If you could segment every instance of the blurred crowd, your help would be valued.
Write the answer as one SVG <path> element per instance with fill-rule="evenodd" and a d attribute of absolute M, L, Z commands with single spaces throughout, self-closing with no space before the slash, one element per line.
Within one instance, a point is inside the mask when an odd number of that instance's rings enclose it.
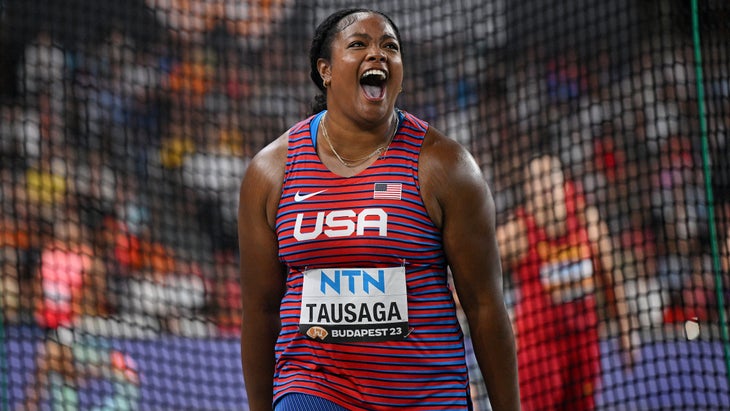
<path fill-rule="evenodd" d="M 239 183 L 252 152 L 264 145 L 273 128 L 285 129 L 286 96 L 271 79 L 261 80 L 282 63 L 260 46 L 260 37 L 269 33 L 287 9 L 278 1 L 261 3 L 261 10 L 213 7 L 212 2 L 184 2 L 185 10 L 155 9 L 157 20 L 169 23 L 167 34 L 143 45 L 120 26 L 111 26 L 99 40 L 61 43 L 58 33 L 40 28 L 29 37 L 17 66 L 10 67 L 14 87 L 4 90 L 0 104 L 0 258 L 2 269 L 3 320 L 12 324 L 36 324 L 50 329 L 61 326 L 93 327 L 96 334 L 124 335 L 134 328 L 196 336 L 238 336 L 240 321 L 236 222 Z M 176 29 L 175 24 L 192 24 L 197 11 L 200 24 Z M 192 19 L 173 19 L 187 13 Z M 267 96 L 252 104 L 256 96 Z M 101 325 L 99 319 L 113 320 Z M 286 36 L 276 43 L 285 44 Z"/>
<path fill-rule="evenodd" d="M 251 156 L 307 112 L 312 93 L 305 54 L 312 24 L 293 16 L 314 12 L 297 3 L 282 0 L 261 2 L 260 9 L 239 8 L 220 2 L 160 2 L 189 9 L 169 10 L 161 6 L 152 13 L 165 29 L 161 37 L 142 45 L 121 26 L 112 26 L 93 42 L 60 43 L 54 32 L 38 29 L 26 44 L 14 74 L 16 93 L 3 96 L 0 106 L 0 253 L 4 320 L 11 323 L 33 323 L 49 326 L 69 315 L 79 327 L 100 318 L 184 335 L 236 336 L 240 323 L 236 219 L 239 181 Z M 473 150 L 494 193 L 500 220 L 520 202 L 521 167 L 533 151 L 549 151 L 558 155 L 609 224 L 616 246 L 616 258 L 631 282 L 639 325 L 649 327 L 689 316 L 713 319 L 716 314 L 714 270 L 710 246 L 710 226 L 716 227 L 723 272 L 730 268 L 730 147 L 730 57 L 720 35 L 708 33 L 704 48 L 705 112 L 698 111 L 694 49 L 688 32 L 660 30 L 635 42 L 632 55 L 620 59 L 600 47 L 590 58 L 567 50 L 544 54 L 539 44 L 516 53 L 470 51 L 469 41 L 419 44 L 416 37 L 405 45 L 408 69 L 401 106 L 425 118 Z M 706 173 L 711 172 L 715 221 L 709 221 Z M 708 148 L 702 146 L 700 115 L 707 120 Z"/>

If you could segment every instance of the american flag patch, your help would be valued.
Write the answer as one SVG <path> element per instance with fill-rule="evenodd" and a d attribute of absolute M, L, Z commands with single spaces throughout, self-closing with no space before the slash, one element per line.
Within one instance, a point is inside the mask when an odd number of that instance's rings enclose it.
<path fill-rule="evenodd" d="M 402 192 L 402 183 L 374 183 L 373 199 L 393 199 L 400 200 Z"/>

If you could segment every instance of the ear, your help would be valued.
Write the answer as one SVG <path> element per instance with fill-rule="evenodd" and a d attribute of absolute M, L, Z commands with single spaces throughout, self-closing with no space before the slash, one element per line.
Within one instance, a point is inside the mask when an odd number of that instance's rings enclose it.
<path fill-rule="evenodd" d="M 319 74 L 322 80 L 325 85 L 331 81 L 331 66 L 329 61 L 325 59 L 321 58 L 317 60 L 317 66 Z"/>

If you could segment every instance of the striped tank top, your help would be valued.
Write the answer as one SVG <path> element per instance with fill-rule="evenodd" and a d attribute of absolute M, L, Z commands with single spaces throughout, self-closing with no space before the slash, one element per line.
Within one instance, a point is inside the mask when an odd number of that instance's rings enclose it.
<path fill-rule="evenodd" d="M 275 401 L 289 393 L 304 393 L 327 399 L 352 410 L 387 410 L 398 408 L 413 410 L 462 410 L 471 408 L 464 340 L 457 318 L 455 304 L 447 282 L 446 263 L 440 232 L 430 219 L 420 195 L 418 176 L 418 158 L 428 123 L 400 110 L 398 130 L 388 150 L 363 172 L 351 177 L 341 177 L 328 170 L 316 153 L 316 131 L 323 112 L 297 124 L 290 130 L 285 176 L 276 222 L 280 258 L 288 268 L 287 289 L 281 304 L 281 331 L 277 341 L 274 392 Z"/>

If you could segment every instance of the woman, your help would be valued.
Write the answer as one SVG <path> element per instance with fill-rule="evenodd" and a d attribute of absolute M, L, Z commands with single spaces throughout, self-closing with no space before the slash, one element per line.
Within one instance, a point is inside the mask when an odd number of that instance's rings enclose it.
<path fill-rule="evenodd" d="M 630 319 L 621 267 L 613 262 L 614 248 L 606 226 L 595 207 L 585 205 L 580 186 L 566 176 L 559 158 L 548 154 L 539 154 L 530 158 L 524 169 L 524 205 L 518 207 L 505 224 L 498 226 L 497 237 L 505 267 L 509 267 L 519 288 L 519 299 L 515 308 L 521 402 L 524 410 L 567 410 L 586 411 L 596 409 L 595 398 L 601 378 L 598 304 L 596 296 L 601 290 L 615 309 L 620 329 L 622 353 L 628 369 L 633 362 Z"/>
<path fill-rule="evenodd" d="M 455 304 L 447 283 L 447 263 L 453 273 L 456 290 L 469 322 L 476 353 L 495 410 L 519 409 L 514 339 L 503 299 L 501 271 L 494 229 L 494 202 L 475 162 L 465 149 L 412 115 L 394 108 L 403 78 L 400 35 L 394 23 L 382 13 L 358 9 L 335 12 L 317 28 L 310 52 L 312 79 L 325 96 L 315 102 L 315 115 L 297 124 L 254 157 L 243 180 L 240 192 L 239 223 L 243 317 L 241 349 L 243 370 L 251 410 L 275 410 L 467 409 L 471 408 L 463 337 L 456 315 Z"/>

